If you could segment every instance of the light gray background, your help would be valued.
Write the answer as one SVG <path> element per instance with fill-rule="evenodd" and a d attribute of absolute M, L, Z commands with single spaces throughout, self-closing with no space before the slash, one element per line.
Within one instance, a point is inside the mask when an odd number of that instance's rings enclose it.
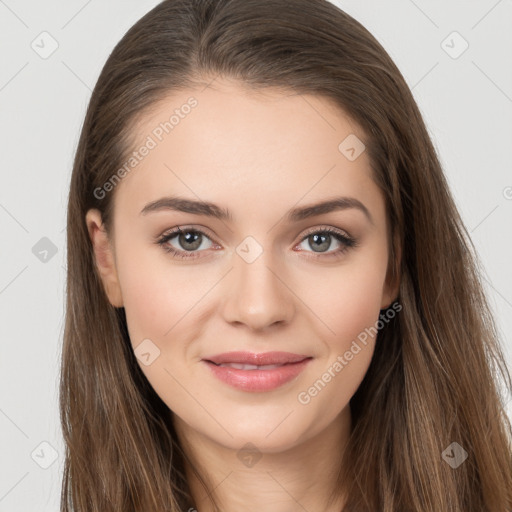
<path fill-rule="evenodd" d="M 33 0 L 0 0 L 0 139 L 2 143 L 0 155 L 0 341 L 0 512 L 59 511 L 63 446 L 60 432 L 57 387 L 64 312 L 66 200 L 73 157 L 90 92 L 109 53 L 129 27 L 159 2 L 146 0 L 74 0 L 37 2 Z M 364 24 L 391 54 L 412 89 L 439 154 L 459 208 L 486 269 L 487 291 L 498 321 L 508 361 L 512 366 L 512 170 L 512 0 L 414 0 L 372 1 L 340 0 L 335 3 Z M 58 251 L 44 262 L 33 253 L 33 247 L 46 236 Z M 46 30 L 60 46 L 45 60 L 30 45 L 49 48 L 50 41 L 39 35 Z M 470 44 L 467 50 L 455 59 L 465 43 L 451 32 L 456 31 Z M 41 466 L 51 462 L 54 449 L 58 458 L 45 470 Z"/>

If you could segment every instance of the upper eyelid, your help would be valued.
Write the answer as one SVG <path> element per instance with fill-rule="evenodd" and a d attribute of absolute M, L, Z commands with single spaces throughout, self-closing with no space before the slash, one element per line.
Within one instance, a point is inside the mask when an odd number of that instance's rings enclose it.
<path fill-rule="evenodd" d="M 331 226 L 324 225 L 322 226 L 312 228 L 308 228 L 302 236 L 301 240 L 307 236 L 308 236 L 313 233 L 327 231 L 332 230 L 330 231 L 334 231 L 339 234 L 347 237 L 348 238 L 354 238 L 347 230 L 340 228 L 333 227 Z"/>
<path fill-rule="evenodd" d="M 206 228 L 200 227 L 196 227 L 180 225 L 165 231 L 157 237 L 158 239 L 170 237 L 172 238 L 177 235 L 181 233 L 190 231 L 193 232 L 197 232 L 201 233 L 207 236 L 213 243 L 216 237 L 210 234 L 210 231 Z"/>

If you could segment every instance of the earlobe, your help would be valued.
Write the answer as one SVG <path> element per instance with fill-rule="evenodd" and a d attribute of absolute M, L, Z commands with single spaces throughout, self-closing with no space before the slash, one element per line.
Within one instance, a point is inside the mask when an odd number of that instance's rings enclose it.
<path fill-rule="evenodd" d="M 115 307 L 123 307 L 122 295 L 116 268 L 115 260 L 109 238 L 102 222 L 100 210 L 92 209 L 87 212 L 85 219 L 89 235 L 93 248 L 96 267 L 103 285 L 106 294 L 110 303 Z"/>

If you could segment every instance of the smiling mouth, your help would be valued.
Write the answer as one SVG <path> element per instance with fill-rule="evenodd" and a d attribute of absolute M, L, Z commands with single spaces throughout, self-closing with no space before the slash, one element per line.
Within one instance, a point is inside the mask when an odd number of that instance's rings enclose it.
<path fill-rule="evenodd" d="M 214 376 L 225 384 L 245 392 L 268 392 L 276 389 L 297 378 L 305 369 L 313 359 L 312 357 L 295 357 L 285 356 L 289 359 L 295 359 L 291 361 L 269 364 L 254 364 L 242 362 L 215 362 L 209 359 L 203 359 L 203 363 L 207 366 Z M 261 359 L 269 356 L 260 356 Z"/>

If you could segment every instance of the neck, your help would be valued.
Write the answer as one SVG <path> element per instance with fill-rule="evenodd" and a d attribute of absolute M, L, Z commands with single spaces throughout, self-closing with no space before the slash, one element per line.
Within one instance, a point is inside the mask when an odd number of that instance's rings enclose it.
<path fill-rule="evenodd" d="M 345 492 L 339 487 L 338 474 L 341 466 L 341 459 L 351 428 L 350 409 L 348 405 L 329 426 L 318 434 L 282 452 L 262 453 L 256 450 L 245 452 L 221 445 L 189 427 L 176 416 L 173 419 L 179 440 L 188 459 L 194 462 L 194 466 L 200 468 L 208 489 L 204 488 L 187 462 L 185 469 L 194 505 L 190 512 L 217 512 L 212 501 L 212 497 L 222 512 L 238 512 L 242 510 L 249 512 L 294 512 L 301 509 L 310 512 L 341 512 L 346 501 Z"/>

